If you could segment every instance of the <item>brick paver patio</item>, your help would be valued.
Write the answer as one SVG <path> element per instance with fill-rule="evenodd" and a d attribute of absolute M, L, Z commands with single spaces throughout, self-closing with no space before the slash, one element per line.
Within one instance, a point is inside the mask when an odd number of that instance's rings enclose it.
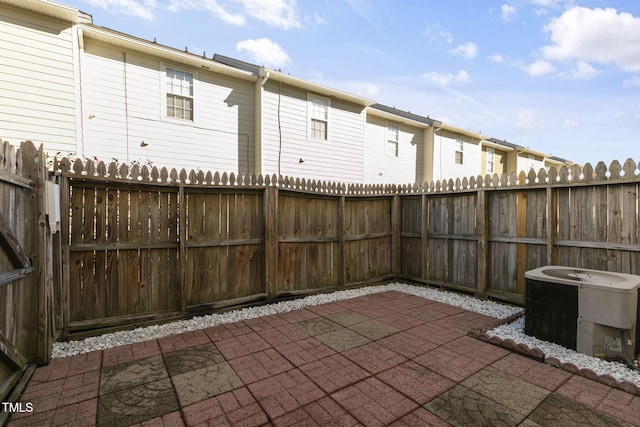
<path fill-rule="evenodd" d="M 631 425 L 640 426 L 640 397 L 517 354 L 467 335 L 468 330 L 496 322 L 492 318 L 411 295 L 391 291 L 321 305 L 292 312 L 234 323 L 52 361 L 48 366 L 38 367 L 20 399 L 33 404 L 34 412 L 12 414 L 9 426 L 59 425 L 72 426 L 205 426 L 235 425 L 240 426 L 357 426 L 431 426 L 502 425 L 514 426 Z"/>

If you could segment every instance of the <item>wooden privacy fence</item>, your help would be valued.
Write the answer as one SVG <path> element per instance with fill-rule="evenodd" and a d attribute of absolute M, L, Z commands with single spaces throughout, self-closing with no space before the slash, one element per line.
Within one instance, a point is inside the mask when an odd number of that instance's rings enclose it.
<path fill-rule="evenodd" d="M 66 158 L 54 165 L 62 174 L 62 211 L 71 213 L 62 217 L 62 238 L 64 242 L 65 300 L 65 335 L 77 337 L 95 330 L 144 323 L 274 298 L 392 279 L 396 274 L 392 253 L 394 240 L 392 207 L 398 202 L 390 186 L 374 196 L 367 190 L 360 194 L 344 185 L 259 177 L 180 172 L 119 165 L 77 161 L 72 165 Z"/>
<path fill-rule="evenodd" d="M 524 303 L 524 271 L 549 264 L 640 274 L 640 248 L 639 169 L 635 161 L 570 168 L 499 176 L 476 177 L 436 182 L 429 185 L 350 185 L 285 178 L 226 175 L 78 161 L 54 160 L 52 173 L 46 169 L 43 151 L 27 141 L 18 150 L 4 142 L 0 154 L 0 394 L 5 398 L 28 363 L 47 363 L 54 339 L 76 338 L 112 329 L 147 324 L 223 308 L 303 294 L 399 279 L 435 285 L 516 303 Z M 56 232 L 55 190 L 54 182 L 60 183 L 60 232 Z"/>
<path fill-rule="evenodd" d="M 30 375 L 37 363 L 46 363 L 50 358 L 51 347 L 57 336 L 56 331 L 62 327 L 60 313 L 60 290 L 59 265 L 60 257 L 55 255 L 53 249 L 59 241 L 50 231 L 46 205 L 48 178 L 44 152 L 29 142 L 22 143 L 18 150 L 13 146 L 0 140 L 0 401 L 14 400 Z M 0 415 L 0 426 L 6 421 L 7 412 L 3 411 Z"/>
<path fill-rule="evenodd" d="M 638 274 L 640 262 L 638 192 L 640 181 L 636 162 L 598 164 L 594 171 L 590 165 L 546 171 L 435 182 L 427 186 L 351 185 L 275 177 L 235 176 L 111 164 L 63 160 L 53 165 L 61 174 L 62 212 L 62 230 L 65 301 L 63 310 L 66 337 L 78 337 L 96 330 L 150 322 L 280 297 L 397 279 L 426 283 L 517 303 L 524 303 L 524 272 L 549 263 Z"/>
<path fill-rule="evenodd" d="M 593 169 L 590 164 L 554 170 L 498 176 L 442 182 L 430 186 L 428 192 L 417 195 L 402 195 L 401 244 L 402 262 L 398 276 L 470 292 L 482 297 L 491 297 L 520 304 L 524 303 L 524 271 L 551 264 L 635 274 L 640 274 L 640 215 L 638 194 L 640 179 L 637 163 L 629 159 L 623 167 L 615 160 L 608 169 L 602 161 Z"/>

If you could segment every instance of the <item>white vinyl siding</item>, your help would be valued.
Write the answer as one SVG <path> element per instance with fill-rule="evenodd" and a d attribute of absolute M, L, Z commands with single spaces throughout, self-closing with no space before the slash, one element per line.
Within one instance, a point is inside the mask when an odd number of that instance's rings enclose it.
<path fill-rule="evenodd" d="M 365 165 L 365 183 L 388 183 L 403 184 L 416 182 L 418 176 L 422 174 L 422 166 L 417 159 L 418 153 L 418 146 L 424 142 L 424 134 L 425 130 L 407 125 L 401 125 L 390 122 L 369 113 L 366 122 Z M 389 154 L 390 147 L 389 138 L 393 139 L 393 134 L 397 132 L 397 156 Z"/>
<path fill-rule="evenodd" d="M 254 108 L 253 84 L 201 70 L 193 72 L 196 95 L 203 105 L 200 111 L 196 110 L 196 123 L 187 120 L 167 119 L 163 99 L 166 67 L 181 70 L 190 71 L 187 67 L 177 64 L 162 63 L 157 58 L 133 52 L 122 53 L 118 48 L 91 40 L 85 40 L 85 49 L 83 77 L 83 99 L 86 153 L 107 160 L 116 159 L 121 162 L 137 161 L 158 166 L 240 173 L 253 173 L 255 165 L 253 150 Z"/>
<path fill-rule="evenodd" d="M 328 141 L 314 139 L 310 137 L 308 107 L 310 94 L 306 91 L 271 80 L 264 86 L 263 93 L 262 116 L 262 141 L 261 150 L 263 158 L 263 173 L 269 175 L 280 172 L 283 176 L 291 176 L 310 179 L 349 182 L 363 182 L 364 132 L 364 124 L 365 116 L 362 107 L 338 100 L 332 99 L 329 106 Z"/>
<path fill-rule="evenodd" d="M 0 44 L 2 48 L 2 61 L 0 61 L 0 121 L 2 125 L 0 137 L 16 145 L 25 140 L 32 140 L 36 145 L 43 144 L 46 152 L 54 156 L 58 151 L 63 155 L 76 152 L 76 114 L 73 54 L 73 31 L 68 24 L 4 7 L 0 11 Z"/>
<path fill-rule="evenodd" d="M 461 135 L 446 131 L 439 131 L 434 138 L 433 163 L 433 180 L 436 180 L 465 177 L 476 176 L 482 173 L 483 169 L 482 164 L 482 149 L 479 140 L 467 140 Z M 463 164 L 456 164 L 456 153 L 460 147 L 458 141 L 462 141 Z"/>

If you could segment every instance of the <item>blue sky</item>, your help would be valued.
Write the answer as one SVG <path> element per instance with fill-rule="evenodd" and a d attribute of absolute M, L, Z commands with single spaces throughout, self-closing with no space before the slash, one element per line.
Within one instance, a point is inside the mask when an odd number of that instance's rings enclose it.
<path fill-rule="evenodd" d="M 211 57 L 214 52 L 279 70 L 303 79 L 362 96 L 390 106 L 443 121 L 467 129 L 581 163 L 640 160 L 640 1 L 600 0 L 304 0 L 68 0 L 63 2 L 91 14 L 96 24 L 166 45 Z"/>

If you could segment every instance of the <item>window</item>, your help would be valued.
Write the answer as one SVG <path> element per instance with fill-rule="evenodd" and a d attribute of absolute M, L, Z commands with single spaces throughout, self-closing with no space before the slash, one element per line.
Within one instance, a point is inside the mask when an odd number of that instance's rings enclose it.
<path fill-rule="evenodd" d="M 327 100 L 314 97 L 309 97 L 309 107 L 310 129 L 310 138 L 321 140 L 328 140 L 328 125 L 329 101 Z"/>
<path fill-rule="evenodd" d="M 193 74 L 170 68 L 166 68 L 165 88 L 166 94 L 166 116 L 172 118 L 194 121 L 194 105 L 193 88 L 194 78 Z"/>
<path fill-rule="evenodd" d="M 464 143 L 462 139 L 456 139 L 455 142 L 455 164 L 459 164 L 462 165 L 463 163 L 463 153 Z"/>
<path fill-rule="evenodd" d="M 386 148 L 385 152 L 387 156 L 394 157 L 398 157 L 399 128 L 398 126 L 392 125 L 387 125 L 387 139 Z"/>
<path fill-rule="evenodd" d="M 495 150 L 492 148 L 487 148 L 486 153 L 486 173 L 494 173 L 495 154 Z"/>
<path fill-rule="evenodd" d="M 533 155 L 528 155 L 528 170 L 535 169 L 535 156 Z"/>

